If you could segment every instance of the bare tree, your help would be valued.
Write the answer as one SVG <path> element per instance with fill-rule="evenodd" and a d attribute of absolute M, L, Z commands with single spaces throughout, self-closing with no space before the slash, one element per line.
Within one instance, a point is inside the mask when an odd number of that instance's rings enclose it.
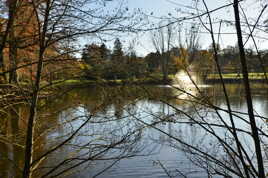
<path fill-rule="evenodd" d="M 239 1 L 234 1 L 232 5 L 234 5 L 235 22 L 237 31 L 237 35 L 240 52 L 241 69 L 242 67 L 246 99 L 248 108 L 248 113 L 244 113 L 249 119 L 249 121 L 235 114 L 231 106 L 229 96 L 229 92 L 226 88 L 225 80 L 223 78 L 221 67 L 219 64 L 217 43 L 214 36 L 213 25 L 214 25 L 211 16 L 211 12 L 207 7 L 207 6 L 204 0 L 205 12 L 203 10 L 201 15 L 200 13 L 195 17 L 199 18 L 201 23 L 211 36 L 213 47 L 214 60 L 217 67 L 218 73 L 221 79 L 221 84 L 227 108 L 223 110 L 229 115 L 231 125 L 229 125 L 219 112 L 222 108 L 217 107 L 212 103 L 208 96 L 204 95 L 202 89 L 191 79 L 191 75 L 188 73 L 189 76 L 197 92 L 197 96 L 182 88 L 175 87 L 175 89 L 189 96 L 190 99 L 186 101 L 192 104 L 195 115 L 194 116 L 169 103 L 165 102 L 167 104 L 177 111 L 191 120 L 195 124 L 196 124 L 216 139 L 231 160 L 234 164 L 234 168 L 227 165 L 223 162 L 227 161 L 216 157 L 212 158 L 212 153 L 207 153 L 197 145 L 193 145 L 186 142 L 185 143 L 183 138 L 177 137 L 152 125 L 154 124 L 142 122 L 151 126 L 157 130 L 177 141 L 179 143 L 185 146 L 189 153 L 201 159 L 198 164 L 205 169 L 209 168 L 215 174 L 229 176 L 228 173 L 224 173 L 224 170 L 229 170 L 231 174 L 235 174 L 239 177 L 265 177 L 265 174 L 263 165 L 262 142 L 260 137 L 263 136 L 263 130 L 255 124 L 257 122 L 256 115 L 254 115 L 251 94 L 250 83 L 248 75 L 248 69 L 244 49 L 244 44 L 242 38 L 242 33 L 239 15 Z M 209 122 L 200 112 L 199 103 L 207 108 L 211 108 L 219 120 L 221 124 L 214 124 Z M 255 151 L 248 151 L 246 148 L 246 144 L 240 139 L 241 132 L 248 133 L 249 137 L 253 137 L 254 142 L 253 146 Z M 217 131 L 214 126 L 223 127 L 233 140 L 236 145 L 235 147 L 228 145 L 228 143 Z M 235 120 L 241 120 L 251 127 L 251 131 L 241 130 L 237 125 Z M 201 18 L 205 14 L 208 16 L 208 20 L 205 24 Z M 249 36 L 252 36 L 252 30 L 250 29 Z M 251 156 L 255 154 L 257 155 L 252 160 Z M 260 18 L 258 17 L 256 24 Z M 216 169 L 215 165 L 219 166 Z M 219 29 L 219 36 L 221 29 Z M 197 116 L 200 120 L 196 119 Z M 254 164 L 256 160 L 257 164 Z"/>
<path fill-rule="evenodd" d="M 39 96 L 44 86 L 41 86 L 42 81 L 46 75 L 44 71 L 44 66 L 52 61 L 61 61 L 62 58 L 69 59 L 76 54 L 77 50 L 69 50 L 66 44 L 72 45 L 75 40 L 79 40 L 84 35 L 97 35 L 102 33 L 107 35 L 109 31 L 123 31 L 136 23 L 131 23 L 122 25 L 125 20 L 129 18 L 126 13 L 126 9 L 122 8 L 123 4 L 119 2 L 119 6 L 112 10 L 106 9 L 106 2 L 102 2 L 82 1 L 78 0 L 72 1 L 68 0 L 22 1 L 12 1 L 7 2 L 8 12 L 7 24 L 1 42 L 1 54 L 9 46 L 9 60 L 10 64 L 6 63 L 4 58 L 1 62 L 3 74 L 9 74 L 8 79 L 11 83 L 17 82 L 17 70 L 20 69 L 30 67 L 31 71 L 30 79 L 32 80 L 33 86 L 27 95 L 31 94 L 26 100 L 29 106 L 29 116 L 27 120 L 27 128 L 25 148 L 25 156 L 24 160 L 23 177 L 31 177 L 32 169 L 36 168 L 36 164 L 42 157 L 35 161 L 33 159 L 33 147 L 35 136 L 35 127 L 37 120 L 38 114 L 37 110 L 38 106 Z M 25 33 L 25 29 L 29 24 L 28 19 L 31 19 L 31 30 Z M 24 53 L 18 50 L 18 48 L 25 50 L 33 51 L 33 53 Z M 28 63 L 21 65 L 23 58 L 28 58 Z M 49 153 L 55 151 L 58 147 L 47 152 Z M 22 34 L 23 38 L 17 39 Z M 20 24 L 21 28 L 16 27 Z M 20 18 L 25 16 L 26 19 Z M 5 67 L 9 65 L 12 67 Z"/>
<path fill-rule="evenodd" d="M 173 35 L 172 25 L 165 26 L 167 27 L 157 29 L 157 30 L 152 32 L 151 36 L 151 40 L 156 51 L 160 54 L 161 58 L 161 69 L 163 77 L 163 82 L 165 82 L 166 83 L 168 79 L 168 67 L 170 59 L 170 50 L 172 45 Z M 162 23 L 165 23 L 163 22 L 158 26 L 160 27 Z"/>
<path fill-rule="evenodd" d="M 240 58 L 242 69 L 244 84 L 246 97 L 248 109 L 248 116 L 249 116 L 252 133 L 252 136 L 254 140 L 257 158 L 258 164 L 258 171 L 259 177 L 264 178 L 265 176 L 263 161 L 259 135 L 257 126 L 256 125 L 256 120 L 255 120 L 251 95 L 251 91 L 248 76 L 248 68 L 245 55 L 244 46 L 241 29 L 240 19 L 239 10 L 239 2 L 236 0 L 234 0 L 234 5 L 235 21 L 237 33 L 238 42 L 240 54 Z"/>
<path fill-rule="evenodd" d="M 208 176 L 219 175 L 227 177 L 235 176 L 240 177 L 265 177 L 263 153 L 261 147 L 264 142 L 261 138 L 268 138 L 263 126 L 258 126 L 259 121 L 264 126 L 266 118 L 255 113 L 252 101 L 252 96 L 249 80 L 239 13 L 239 1 L 234 0 L 234 2 L 215 9 L 209 10 L 204 0 L 203 3 L 205 10 L 196 9 L 197 13 L 190 17 L 161 22 L 158 27 L 151 32 L 151 41 L 155 49 L 161 56 L 161 69 L 163 76 L 163 81 L 167 83 L 169 71 L 170 51 L 174 44 L 174 39 L 183 39 L 174 33 L 173 28 L 176 23 L 192 19 L 199 19 L 201 24 L 208 32 L 212 40 L 213 56 L 217 71 L 220 77 L 220 88 L 215 92 L 201 87 L 193 80 L 193 76 L 187 69 L 190 63 L 194 61 L 198 53 L 198 37 L 199 27 L 193 26 L 185 40 L 179 42 L 180 49 L 186 49 L 188 63 L 185 67 L 186 74 L 189 77 L 191 88 L 172 86 L 171 97 L 166 91 L 162 94 L 150 92 L 146 87 L 141 87 L 148 100 L 153 99 L 169 109 L 167 113 L 165 109 L 158 112 L 146 108 L 142 110 L 142 116 L 131 109 L 142 96 L 129 100 L 125 99 L 138 91 L 129 91 L 126 98 L 122 97 L 123 93 L 120 89 L 117 93 L 122 98 L 111 104 L 114 99 L 113 92 L 103 92 L 104 101 L 97 99 L 93 105 L 89 101 L 75 109 L 63 105 L 70 110 L 65 110 L 64 122 L 53 125 L 48 124 L 45 132 L 41 129 L 42 122 L 46 122 L 47 115 L 40 113 L 44 102 L 39 102 L 45 88 L 51 85 L 42 83 L 48 75 L 49 67 L 53 66 L 54 62 L 59 62 L 76 60 L 77 52 L 81 49 L 74 49 L 75 43 L 87 36 L 109 35 L 111 31 L 125 31 L 131 29 L 136 22 L 126 23 L 129 18 L 125 15 L 127 10 L 123 10 L 122 6 L 112 11 L 107 11 L 105 1 L 55 0 L 28 1 L 12 0 L 9 5 L 8 17 L 0 48 L 2 53 L 8 46 L 10 67 L 6 68 L 4 61 L 2 74 L 8 74 L 8 80 L 16 85 L 15 94 L 8 88 L 8 92 L 1 90 L 1 99 L 4 103 L 0 113 L 6 112 L 5 107 L 10 109 L 12 120 L 18 120 L 16 116 L 18 103 L 24 103 L 29 113 L 26 120 L 27 126 L 23 174 L 24 178 L 32 177 L 36 174 L 40 177 L 56 177 L 64 174 L 91 161 L 111 161 L 107 169 L 122 159 L 138 155 L 143 147 L 136 143 L 141 140 L 142 133 L 145 128 L 152 128 L 161 134 L 169 138 L 167 142 L 174 148 L 182 150 L 195 165 L 205 170 Z M 233 108 L 230 100 L 231 94 L 225 82 L 219 61 L 219 51 L 216 40 L 212 12 L 234 5 L 235 19 L 243 78 L 248 112 L 237 111 Z M 26 5 L 34 21 L 34 31 L 27 36 L 17 39 L 18 35 L 16 28 L 18 21 L 17 15 L 20 2 Z M 38 141 L 45 133 L 58 127 L 68 127 L 68 132 L 58 137 L 53 137 L 52 146 L 40 154 L 35 153 Z M 17 82 L 19 70 L 31 66 L 32 73 L 31 77 L 32 87 L 24 88 Z M 55 161 L 52 167 L 41 167 L 44 161 L 52 160 L 55 153 L 62 148 L 64 154 L 70 153 L 68 147 L 72 149 L 72 155 L 65 155 L 60 159 Z M 223 94 L 224 108 L 213 100 L 216 92 Z M 98 111 L 107 109 L 111 105 L 115 108 L 114 115 L 102 114 Z M 21 49 L 31 49 L 35 55 L 25 54 L 21 55 Z M 163 163 L 159 162 L 160 167 L 165 171 L 168 176 L 173 177 Z M 158 125 L 168 123 L 170 127 L 166 129 Z M 30 59 L 24 64 L 20 63 L 23 57 Z M 177 170 L 183 177 L 187 177 L 186 172 Z M 253 30 L 249 29 L 251 33 L 247 34 L 254 39 Z M 203 135 L 201 140 L 194 140 L 198 135 Z M 7 139 L 0 137 L 0 141 L 9 143 Z M 252 144 L 249 139 L 245 141 L 242 137 L 254 139 Z M 171 128 L 173 123 L 177 127 L 173 131 Z M 117 121 L 111 126 L 110 121 Z M 14 100 L 11 95 L 18 96 Z M 99 123 L 97 129 L 92 128 Z M 24 100 L 18 99 L 22 95 Z M 51 98 L 56 101 L 57 96 Z M 83 111 L 81 115 L 76 114 Z M 246 27 L 250 27 L 249 22 Z M 143 119 L 149 117 L 153 119 Z M 81 142 L 77 143 L 76 139 Z"/>

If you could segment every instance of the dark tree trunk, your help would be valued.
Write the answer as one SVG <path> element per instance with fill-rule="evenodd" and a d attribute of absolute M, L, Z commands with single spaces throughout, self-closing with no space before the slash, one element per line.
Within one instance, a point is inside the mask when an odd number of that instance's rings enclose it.
<path fill-rule="evenodd" d="M 243 42 L 241 28 L 239 12 L 239 4 L 238 0 L 234 0 L 234 5 L 235 21 L 237 33 L 238 43 L 240 54 L 240 60 L 242 68 L 243 79 L 245 90 L 249 118 L 252 132 L 252 136 L 254 140 L 255 146 L 256 155 L 257 157 L 259 178 L 265 178 L 265 177 L 262 154 L 259 135 L 254 115 L 253 106 L 252 104 L 251 91 L 248 76 L 247 62 L 246 60 Z"/>
<path fill-rule="evenodd" d="M 14 43 L 12 43 L 12 40 L 14 40 L 14 21 L 16 12 L 17 4 L 17 0 L 7 0 L 7 5 L 9 9 L 8 16 L 7 26 L 5 31 L 1 39 L 0 50 L 0 69 L 1 67 L 3 71 L 7 69 L 9 65 L 5 63 L 8 62 L 4 60 L 4 50 L 8 41 L 9 44 L 10 51 L 9 60 L 10 65 L 9 67 L 14 66 L 12 65 L 16 63 L 16 61 L 10 61 L 13 60 L 15 58 L 16 54 L 16 48 Z M 10 76 L 5 75 L 4 77 L 5 79 L 6 80 L 10 82 L 11 81 Z M 12 78 L 15 79 L 16 75 L 13 75 Z"/>
<path fill-rule="evenodd" d="M 15 34 L 14 29 L 13 27 L 10 32 L 9 43 L 9 72 L 10 70 L 9 75 L 9 83 L 17 83 L 18 78 L 17 73 L 17 47 Z"/>
<path fill-rule="evenodd" d="M 36 75 L 36 79 L 33 91 L 31 102 L 29 119 L 28 120 L 27 132 L 26 137 L 25 156 L 24 154 L 25 159 L 23 173 L 23 178 L 29 178 L 31 175 L 31 166 L 33 154 L 32 155 L 33 148 L 34 128 L 34 124 L 36 119 L 37 105 L 40 87 L 41 77 L 43 66 L 44 54 L 46 50 L 47 46 L 46 41 L 46 35 L 47 31 L 50 12 L 51 8 L 50 10 L 51 1 L 47 0 L 46 2 L 46 6 L 43 23 L 42 29 L 39 29 L 41 33 L 39 35 L 40 42 L 39 43 L 39 54 L 37 68 Z M 34 10 L 37 12 L 37 9 Z M 38 27 L 41 28 L 41 26 Z"/>

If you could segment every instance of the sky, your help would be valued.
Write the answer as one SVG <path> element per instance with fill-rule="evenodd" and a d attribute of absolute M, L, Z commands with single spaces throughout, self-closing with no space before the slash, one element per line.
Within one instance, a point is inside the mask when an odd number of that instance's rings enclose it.
<path fill-rule="evenodd" d="M 147 17 L 147 21 L 145 20 L 146 25 L 142 26 L 143 29 L 147 29 L 151 26 L 147 24 L 158 24 L 164 18 L 169 18 L 172 22 L 184 17 L 191 17 L 196 15 L 197 11 L 194 7 L 195 1 L 199 1 L 197 8 L 199 9 L 199 13 L 203 13 L 205 9 L 202 0 L 112 0 L 101 0 L 107 3 L 107 8 L 112 10 L 118 6 L 119 2 L 124 1 L 124 7 L 129 8 L 128 12 L 131 13 L 138 10 L 145 15 L 142 17 Z M 214 32 L 219 32 L 219 21 L 223 20 L 220 32 L 224 34 L 219 35 L 215 34 L 214 36 L 217 40 L 221 48 L 224 48 L 230 45 L 235 46 L 237 42 L 236 33 L 234 26 L 224 22 L 227 21 L 234 21 L 233 9 L 231 5 L 229 7 L 221 9 L 210 14 L 214 23 L 213 26 Z M 149 53 L 155 51 L 151 38 L 153 32 L 141 32 L 136 34 L 128 33 L 119 36 L 127 53 L 128 47 L 132 44 L 138 56 L 144 56 Z M 268 0 L 244 0 L 240 3 L 244 10 L 251 25 L 254 24 L 263 7 L 268 4 Z M 259 31 L 257 27 L 253 33 L 256 37 L 256 41 L 259 49 L 268 49 L 268 25 L 266 28 L 262 27 Z M 200 25 L 199 34 L 199 43 L 202 49 L 207 49 L 212 43 L 211 37 L 206 29 Z M 234 0 L 205 0 L 209 10 L 212 10 L 227 4 L 229 4 Z M 174 31 L 179 30 L 175 27 L 181 26 L 181 31 L 189 30 L 192 24 L 200 24 L 200 19 L 196 18 L 195 21 L 191 20 L 183 21 L 182 25 L 175 24 Z M 84 45 L 92 42 L 97 43 L 96 41 L 92 41 L 92 35 L 87 38 L 83 37 L 79 42 L 79 45 L 84 46 Z M 268 17 L 268 8 L 266 8 L 260 20 L 260 26 Z M 252 40 L 251 40 L 245 45 L 247 49 L 253 47 Z M 107 42 L 107 46 L 111 49 L 113 48 L 113 41 Z M 203 16 L 201 19 L 204 23 L 208 22 L 207 16 Z M 242 27 L 243 32 L 249 33 L 248 27 Z M 246 22 L 242 14 L 241 15 L 242 22 Z M 245 35 L 244 38 L 247 39 L 248 35 Z M 186 39 L 182 39 L 183 43 Z M 174 39 L 178 38 L 176 35 Z M 177 45 L 175 42 L 173 46 Z M 267 30 L 265 32 L 261 30 Z"/>
<path fill-rule="evenodd" d="M 192 16 L 188 13 L 197 13 L 196 9 L 187 8 L 189 6 L 193 6 L 193 0 L 128 0 L 128 6 L 130 10 L 140 9 L 143 13 L 150 15 L 153 11 L 153 15 L 149 17 L 150 23 L 158 23 L 159 21 L 158 17 L 170 17 L 174 19 L 181 17 Z M 259 15 L 263 6 L 267 4 L 268 2 L 267 0 L 246 0 L 240 4 L 246 13 L 250 23 L 254 24 L 255 21 Z M 236 31 L 233 25 L 222 23 L 221 29 L 221 33 L 226 33 L 219 36 L 215 34 L 215 38 L 219 40 L 219 45 L 223 48 L 229 45 L 235 46 L 237 40 L 235 35 L 230 33 L 235 33 Z M 143 56 L 154 50 L 154 48 L 150 39 L 150 34 L 146 33 L 142 33 L 137 40 L 138 42 L 135 46 L 136 54 Z M 219 32 L 219 24 L 220 20 L 229 21 L 233 21 L 234 19 L 232 6 L 212 13 L 211 16 L 214 22 L 218 22 L 213 25 L 214 32 Z M 199 34 L 199 41 L 203 49 L 204 48 L 208 48 L 211 43 L 211 38 L 206 29 L 202 27 Z M 209 10 L 211 10 L 230 3 L 232 0 L 205 0 Z M 267 39 L 263 40 L 263 39 L 256 38 L 258 44 L 260 49 L 264 49 L 268 47 Z M 268 39 L 268 34 L 255 30 L 254 35 L 263 37 L 267 36 Z M 264 12 L 260 22 L 261 23 L 267 18 L 268 20 L 268 7 Z M 205 10 L 201 0 L 199 0 L 198 10 Z M 246 45 L 246 47 L 254 47 L 251 39 Z M 194 23 L 199 24 L 200 20 L 197 18 L 195 22 L 187 21 L 189 23 Z M 185 23 L 183 28 L 187 29 L 190 26 Z M 207 18 L 203 16 L 202 20 L 207 23 Z M 247 27 L 242 29 L 249 32 Z M 245 21 L 242 16 L 242 21 Z M 245 40 L 247 37 L 245 35 Z"/>
<path fill-rule="evenodd" d="M 147 29 L 153 24 L 158 25 L 160 21 L 169 19 L 172 21 L 176 21 L 184 17 L 190 17 L 195 16 L 198 12 L 195 6 L 195 1 L 199 1 L 197 7 L 200 13 L 205 12 L 205 7 L 201 0 L 119 0 L 115 1 L 107 0 L 107 6 L 109 10 L 118 7 L 119 2 L 124 1 L 124 8 L 128 7 L 128 14 L 137 11 L 143 14 L 143 26 L 140 28 Z M 220 31 L 221 35 L 215 34 L 214 36 L 222 49 L 228 46 L 234 46 L 237 44 L 236 31 L 234 24 L 226 23 L 228 21 L 234 22 L 233 7 L 231 6 L 212 12 L 211 16 L 213 23 L 213 27 L 214 33 L 219 33 L 220 21 L 222 21 Z M 129 52 L 129 46 L 133 46 L 138 56 L 144 56 L 151 52 L 156 52 L 152 42 L 152 31 L 145 32 L 141 30 L 138 34 L 129 33 L 119 34 L 118 32 L 114 32 L 114 36 L 118 36 L 122 42 L 126 53 Z M 208 17 L 203 15 L 201 19 L 195 18 L 194 20 L 183 21 L 183 24 L 176 23 L 172 28 L 175 32 L 178 31 L 178 27 L 180 26 L 182 32 L 184 32 L 190 29 L 192 24 L 198 25 L 200 26 L 198 35 L 199 37 L 199 43 L 202 49 L 208 49 L 212 42 L 211 37 L 206 28 L 199 24 L 201 20 L 202 20 L 208 28 Z M 240 4 L 244 11 L 250 24 L 254 25 L 263 7 L 268 4 L 268 0 L 244 0 Z M 261 30 L 255 29 L 253 34 L 256 36 L 256 41 L 259 49 L 263 50 L 268 49 L 268 25 L 266 28 L 262 27 Z M 230 3 L 234 0 L 205 0 L 206 3 L 209 10 L 212 10 Z M 268 20 L 268 9 L 267 7 L 259 21 L 261 26 L 267 18 Z M 81 40 L 82 46 L 91 42 L 98 43 L 90 37 Z M 243 26 L 242 29 L 244 33 L 244 40 L 248 39 L 249 30 L 247 26 Z M 247 48 L 254 48 L 252 40 L 249 40 L 245 46 Z M 113 48 L 113 38 L 105 44 L 111 49 Z M 176 41 L 178 38 L 175 34 L 173 47 L 177 45 Z M 246 22 L 241 12 L 241 22 Z M 186 42 L 186 38 L 182 38 L 182 42 Z M 183 37 L 187 36 L 182 33 Z M 262 30 L 267 30 L 266 33 Z"/>

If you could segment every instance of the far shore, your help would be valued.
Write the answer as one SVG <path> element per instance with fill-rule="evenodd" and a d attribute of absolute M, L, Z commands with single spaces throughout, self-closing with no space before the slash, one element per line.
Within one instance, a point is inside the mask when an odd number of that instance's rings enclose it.
<path fill-rule="evenodd" d="M 221 75 L 224 82 L 231 83 L 238 83 L 243 82 L 243 75 L 240 73 L 225 73 Z M 268 74 L 264 73 L 250 72 L 252 73 L 248 73 L 248 78 L 250 81 L 251 82 L 263 82 L 267 81 L 268 75 Z M 216 83 L 221 82 L 221 78 L 219 74 L 209 74 L 204 78 L 205 83 Z"/>

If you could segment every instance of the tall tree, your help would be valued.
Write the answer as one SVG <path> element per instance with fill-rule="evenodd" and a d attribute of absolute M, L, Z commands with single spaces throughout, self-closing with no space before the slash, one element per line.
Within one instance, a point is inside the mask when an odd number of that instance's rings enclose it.
<path fill-rule="evenodd" d="M 34 42 L 35 46 L 33 51 L 38 55 L 33 55 L 34 61 L 32 65 L 36 66 L 33 71 L 33 86 L 29 101 L 29 115 L 27 125 L 27 129 L 25 145 L 25 160 L 23 172 L 23 178 L 30 178 L 34 168 L 37 168 L 39 162 L 43 160 L 49 154 L 58 149 L 50 149 L 46 154 L 35 159 L 33 156 L 33 151 L 35 136 L 34 138 L 35 124 L 39 121 L 37 120 L 38 114 L 38 105 L 39 95 L 43 87 L 40 86 L 45 75 L 44 72 L 44 65 L 49 61 L 56 60 L 58 56 L 62 58 L 76 53 L 69 50 L 64 50 L 64 48 L 59 48 L 61 45 L 67 41 L 71 44 L 80 39 L 84 35 L 105 33 L 107 35 L 111 30 L 115 29 L 120 30 L 123 26 L 128 29 L 128 24 L 122 25 L 122 19 L 126 20 L 124 11 L 120 8 L 115 12 L 112 10 L 104 14 L 105 4 L 99 4 L 95 1 L 90 1 L 76 0 L 72 1 L 52 0 L 41 0 L 39 1 L 23 1 L 31 8 L 31 12 L 36 20 L 35 27 L 33 33 L 28 40 Z M 56 57 L 48 54 L 51 48 L 58 48 Z M 55 169 L 51 169 L 47 174 L 49 174 Z"/>
<path fill-rule="evenodd" d="M 163 22 L 159 24 L 159 29 L 153 32 L 151 36 L 151 40 L 155 49 L 156 49 L 157 53 L 161 54 L 160 55 L 161 63 L 162 75 L 163 75 L 162 79 L 164 83 L 166 83 L 168 79 L 168 72 L 169 74 L 168 67 L 170 59 L 170 53 L 171 45 L 173 38 L 173 34 L 172 25 L 166 25 L 163 27 L 161 27 Z"/>
<path fill-rule="evenodd" d="M 110 58 L 110 50 L 106 47 L 105 43 L 102 43 L 100 47 L 100 53 L 102 60 L 108 60 L 106 59 Z"/>
<path fill-rule="evenodd" d="M 122 59 L 123 55 L 122 44 L 119 38 L 116 38 L 114 42 L 113 54 L 112 55 L 112 60 L 115 60 L 120 61 Z"/>
<path fill-rule="evenodd" d="M 82 58 L 85 62 L 91 65 L 94 65 L 100 63 L 102 59 L 102 54 L 101 47 L 95 44 L 89 44 L 91 45 L 86 45 L 84 49 L 83 48 Z"/>
<path fill-rule="evenodd" d="M 6 28 L 3 33 L 1 42 L 0 46 L 0 50 L 2 55 L 0 63 L 1 65 L 2 71 L 4 71 L 6 69 L 11 69 L 11 75 L 7 76 L 4 78 L 10 82 L 15 81 L 16 83 L 16 78 L 17 76 L 15 70 L 15 66 L 17 62 L 16 59 L 17 53 L 15 37 L 14 26 L 18 8 L 18 0 L 7 0 L 6 3 L 6 5 L 8 9 L 8 16 Z M 5 62 L 8 60 L 4 60 L 4 54 L 3 56 L 4 50 L 4 49 L 8 43 L 9 47 L 10 54 L 9 52 L 9 58 L 8 63 Z"/>
<path fill-rule="evenodd" d="M 245 91 L 245 97 L 247 102 L 248 114 L 250 120 L 250 124 L 252 133 L 251 132 L 254 142 L 258 166 L 258 176 L 261 178 L 265 178 L 265 174 L 263 158 L 261 146 L 261 142 L 259 137 L 258 128 L 256 124 L 256 122 L 254 114 L 254 110 L 252 100 L 251 90 L 249 81 L 248 72 L 248 68 L 247 63 L 244 46 L 242 34 L 240 18 L 239 6 L 239 2 L 238 0 L 234 0 L 234 5 L 235 23 L 237 34 L 238 46 L 239 48 L 240 60 L 242 68 L 243 79 Z"/>

